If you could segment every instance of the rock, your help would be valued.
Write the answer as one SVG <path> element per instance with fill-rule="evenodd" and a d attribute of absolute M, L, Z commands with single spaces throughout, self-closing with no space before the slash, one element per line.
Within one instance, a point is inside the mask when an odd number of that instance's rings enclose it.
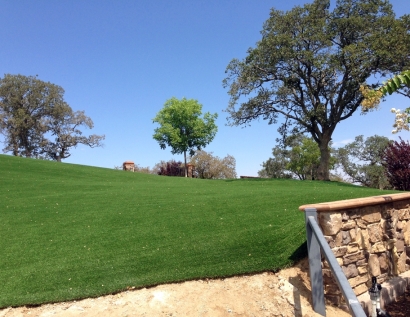
<path fill-rule="evenodd" d="M 375 254 L 371 254 L 368 261 L 369 271 L 370 276 L 379 276 L 381 273 L 380 265 L 379 261 L 379 257 Z"/>
<path fill-rule="evenodd" d="M 381 209 L 379 205 L 375 206 L 373 206 L 365 207 L 363 211 L 362 218 L 362 219 L 368 223 L 372 223 L 379 222 L 381 218 Z"/>
<path fill-rule="evenodd" d="M 396 246 L 397 252 L 403 252 L 404 250 L 404 241 L 402 240 L 397 240 L 396 242 Z"/>
<path fill-rule="evenodd" d="M 359 217 L 357 220 L 356 218 L 356 223 L 359 228 L 363 229 L 367 229 L 367 223 L 361 219 Z"/>
<path fill-rule="evenodd" d="M 360 275 L 362 275 L 368 272 L 368 270 L 366 266 L 358 266 L 357 268 Z"/>
<path fill-rule="evenodd" d="M 406 271 L 406 261 L 407 257 L 405 252 L 402 252 L 402 253 L 399 258 L 398 261 L 398 267 L 399 273 L 402 273 Z"/>
<path fill-rule="evenodd" d="M 359 250 L 358 244 L 352 244 L 348 245 L 347 253 L 349 253 L 349 254 L 358 252 Z"/>
<path fill-rule="evenodd" d="M 343 245 L 348 245 L 351 241 L 351 239 L 349 231 L 342 231 L 342 239 Z"/>
<path fill-rule="evenodd" d="M 356 287 L 353 289 L 355 293 L 356 296 L 358 296 L 366 292 L 368 292 L 368 288 L 367 288 L 366 284 L 360 284 L 360 285 Z"/>
<path fill-rule="evenodd" d="M 342 215 L 339 213 L 320 212 L 322 213 L 319 213 L 319 221 L 323 231 L 324 235 L 333 235 L 337 234 L 340 230 L 342 226 Z"/>
<path fill-rule="evenodd" d="M 406 245 L 409 246 L 410 244 L 410 222 L 409 220 L 406 224 L 404 234 L 404 240 Z"/>
<path fill-rule="evenodd" d="M 342 226 L 342 230 L 348 230 L 352 229 L 356 227 L 356 221 L 352 220 L 350 220 L 346 222 L 343 222 Z"/>
<path fill-rule="evenodd" d="M 353 288 L 359 285 L 367 282 L 368 280 L 368 276 L 366 275 L 362 275 L 364 276 L 357 276 L 353 278 L 349 279 L 348 278 L 349 283 Z"/>
<path fill-rule="evenodd" d="M 374 244 L 371 248 L 371 253 L 381 253 L 386 251 L 386 248 L 383 242 L 378 242 Z"/>
<path fill-rule="evenodd" d="M 409 220 L 410 218 L 410 209 L 400 209 L 398 212 L 398 218 L 401 220 Z"/>
<path fill-rule="evenodd" d="M 352 278 L 358 276 L 359 274 L 355 264 L 351 264 L 347 266 L 342 266 L 342 269 L 347 279 Z"/>
<path fill-rule="evenodd" d="M 357 262 L 357 261 L 365 258 L 364 255 L 365 254 L 361 251 L 354 253 L 343 256 L 343 262 L 345 266 L 349 265 L 349 264 Z"/>
<path fill-rule="evenodd" d="M 349 233 L 351 238 L 353 242 L 357 242 L 356 239 L 356 234 L 357 236 L 356 229 L 357 228 L 354 228 L 350 230 Z"/>
<path fill-rule="evenodd" d="M 369 236 L 367 230 L 368 229 L 359 229 L 361 228 L 357 229 L 356 241 L 358 245 L 361 250 L 368 250 L 370 247 Z"/>
<path fill-rule="evenodd" d="M 332 249 L 333 254 L 334 252 L 335 257 L 339 257 L 344 256 L 347 252 L 347 248 L 346 246 L 342 246 L 340 247 L 336 247 Z"/>
<path fill-rule="evenodd" d="M 381 254 L 378 258 L 379 262 L 380 270 L 384 273 L 388 271 L 389 267 L 387 258 L 386 254 Z"/>
<path fill-rule="evenodd" d="M 382 231 L 379 224 L 373 224 L 368 226 L 369 235 L 369 239 L 371 243 L 375 243 L 381 241 L 382 241 Z"/>

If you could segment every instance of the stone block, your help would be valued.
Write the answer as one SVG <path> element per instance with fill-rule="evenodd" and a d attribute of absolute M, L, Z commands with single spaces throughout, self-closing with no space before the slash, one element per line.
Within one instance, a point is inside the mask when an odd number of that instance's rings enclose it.
<path fill-rule="evenodd" d="M 324 236 L 324 237 L 328 244 L 330 248 L 334 248 L 336 245 L 335 246 L 334 236 Z"/>
<path fill-rule="evenodd" d="M 337 259 L 337 257 L 341 257 L 345 255 L 346 255 L 347 251 L 347 246 L 343 246 L 339 247 L 336 247 L 332 249 L 332 251 Z"/>
<path fill-rule="evenodd" d="M 343 245 L 348 245 L 351 241 L 351 237 L 349 231 L 341 231 L 342 233 L 342 241 Z"/>
<path fill-rule="evenodd" d="M 398 221 L 396 226 L 396 230 L 402 231 L 405 223 L 405 221 Z"/>
<path fill-rule="evenodd" d="M 340 230 L 342 226 L 342 215 L 339 213 L 322 212 L 320 213 L 319 214 L 319 221 L 323 231 L 324 235 L 333 235 L 337 234 Z"/>
<path fill-rule="evenodd" d="M 395 244 L 396 246 L 397 252 L 403 252 L 404 250 L 404 241 L 402 240 L 397 240 Z"/>
<path fill-rule="evenodd" d="M 375 223 L 380 221 L 381 217 L 381 210 L 380 205 L 376 205 L 372 206 L 364 207 L 362 210 L 362 216 L 361 218 L 368 223 Z"/>
<path fill-rule="evenodd" d="M 352 220 L 348 220 L 347 222 L 343 222 L 342 226 L 342 230 L 348 230 L 352 229 L 356 227 L 356 221 Z"/>
<path fill-rule="evenodd" d="M 358 270 L 358 272 L 361 276 L 362 275 L 368 272 L 368 270 L 366 266 L 358 266 L 357 268 Z"/>
<path fill-rule="evenodd" d="M 373 244 L 371 248 L 371 253 L 381 253 L 386 251 L 386 248 L 384 243 L 382 242 L 378 242 L 374 244 Z"/>
<path fill-rule="evenodd" d="M 381 241 L 382 241 L 382 231 L 380 226 L 377 222 L 376 224 L 372 224 L 368 226 L 369 238 L 369 239 L 371 243 L 375 243 Z"/>
<path fill-rule="evenodd" d="M 358 244 L 352 244 L 348 245 L 347 249 L 347 253 L 349 254 L 358 252 L 359 250 Z"/>
<path fill-rule="evenodd" d="M 389 268 L 388 261 L 386 254 L 382 254 L 378 257 L 380 269 L 382 273 L 387 273 Z"/>
<path fill-rule="evenodd" d="M 342 269 L 347 279 L 349 279 L 358 276 L 359 274 L 358 270 L 355 264 L 351 264 L 347 266 L 342 266 Z"/>
<path fill-rule="evenodd" d="M 357 261 L 356 264 L 358 266 L 363 266 L 367 265 L 367 259 L 365 258 L 362 259 Z"/>
<path fill-rule="evenodd" d="M 367 225 L 368 225 L 365 221 L 359 218 L 354 221 L 356 221 L 356 225 L 360 228 L 363 229 L 367 229 Z"/>
<path fill-rule="evenodd" d="M 369 237 L 367 229 L 359 229 L 361 228 L 357 229 L 356 242 L 357 242 L 360 249 L 364 250 L 368 250 L 370 247 Z"/>
<path fill-rule="evenodd" d="M 410 245 L 410 222 L 409 220 L 406 224 L 404 235 L 404 237 L 405 245 L 408 246 Z"/>
<path fill-rule="evenodd" d="M 349 233 L 352 240 L 352 242 L 357 242 L 356 239 L 357 234 L 356 229 L 357 228 L 352 228 L 354 229 L 349 230 Z"/>
<path fill-rule="evenodd" d="M 361 284 L 359 285 L 353 289 L 356 296 L 358 296 L 366 292 L 368 292 L 368 286 L 367 288 L 366 284 Z"/>
<path fill-rule="evenodd" d="M 375 254 L 371 254 L 369 257 L 368 263 L 369 267 L 369 272 L 370 276 L 377 276 L 381 274 L 381 272 L 379 260 L 378 256 Z"/>
<path fill-rule="evenodd" d="M 343 262 L 344 266 L 346 266 L 352 263 L 354 263 L 358 261 L 359 260 L 365 259 L 365 257 L 363 251 L 360 251 L 352 254 L 348 254 L 344 256 L 343 257 Z"/>
<path fill-rule="evenodd" d="M 382 274 L 377 277 L 377 282 L 380 284 L 384 283 L 387 279 L 388 278 L 388 274 L 386 273 Z"/>
<path fill-rule="evenodd" d="M 405 252 L 402 252 L 402 253 L 399 258 L 398 261 L 398 267 L 399 273 L 404 273 L 406 270 L 406 261 L 407 257 Z"/>
<path fill-rule="evenodd" d="M 359 285 L 367 282 L 368 280 L 368 276 L 366 275 L 360 276 L 360 275 L 353 278 L 349 279 L 348 280 L 348 281 L 352 288 L 353 288 Z"/>
<path fill-rule="evenodd" d="M 349 213 L 345 211 L 343 212 L 342 213 L 342 221 L 348 221 L 350 218 Z"/>
<path fill-rule="evenodd" d="M 335 236 L 335 246 L 338 247 L 342 246 L 343 244 L 343 242 L 342 231 L 339 231 Z"/>

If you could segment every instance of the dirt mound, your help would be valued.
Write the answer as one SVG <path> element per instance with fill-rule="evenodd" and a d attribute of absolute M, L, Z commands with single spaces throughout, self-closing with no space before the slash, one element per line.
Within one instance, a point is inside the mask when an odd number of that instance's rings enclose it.
<path fill-rule="evenodd" d="M 214 317 L 225 316 L 281 316 L 314 317 L 320 315 L 313 312 L 310 299 L 310 284 L 307 273 L 308 269 L 307 260 L 303 260 L 294 267 L 275 273 L 268 272 L 254 275 L 228 278 L 224 279 L 190 281 L 181 283 L 161 285 L 153 288 L 127 291 L 119 294 L 84 300 L 44 305 L 32 308 L 23 307 L 0 309 L 0 317 L 37 316 L 41 317 L 52 316 L 61 316 L 65 317 L 78 316 L 107 316 L 118 317 L 141 316 L 204 316 Z M 347 312 L 327 305 L 327 317 L 346 317 L 351 316 Z"/>

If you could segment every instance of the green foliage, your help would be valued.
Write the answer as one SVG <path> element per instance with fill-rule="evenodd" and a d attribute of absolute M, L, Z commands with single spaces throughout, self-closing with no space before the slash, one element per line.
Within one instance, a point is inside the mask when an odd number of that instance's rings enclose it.
<path fill-rule="evenodd" d="M 263 169 L 258 172 L 259 176 L 271 178 L 290 178 L 295 177 L 301 180 L 313 180 L 317 179 L 317 171 L 320 161 L 320 151 L 318 145 L 313 139 L 300 135 L 294 135 L 289 137 L 284 143 L 284 145 L 279 145 L 272 149 L 273 158 L 269 158 L 267 161 L 262 163 Z M 330 166 L 332 169 L 336 161 L 332 156 L 330 159 L 331 164 Z"/>
<path fill-rule="evenodd" d="M 161 126 L 156 128 L 153 137 L 160 145 L 161 149 L 165 149 L 169 145 L 172 149 L 172 154 L 177 154 L 184 153 L 184 162 L 186 166 L 186 152 L 189 151 L 190 155 L 194 155 L 195 150 L 200 150 L 210 143 L 216 135 L 217 129 L 215 122 L 217 115 L 206 112 L 202 119 L 202 105 L 193 99 L 188 99 L 184 98 L 180 100 L 174 97 L 166 101 L 165 105 L 157 114 L 153 121 Z"/>
<path fill-rule="evenodd" d="M 407 70 L 393 77 L 385 83 L 383 85 L 380 89 L 384 96 L 385 95 L 389 94 L 390 95 L 400 89 L 404 86 L 410 87 L 410 70 Z"/>
<path fill-rule="evenodd" d="M 306 240 L 304 218 L 298 207 L 303 204 L 379 195 L 378 190 L 330 182 L 258 179 L 210 181 L 177 177 L 163 177 L 138 173 L 126 173 L 122 171 L 0 155 L 0 251 L 0 283 L 1 287 L 0 308 L 69 300 L 114 293 L 132 287 L 140 288 L 165 283 L 204 278 L 223 277 L 254 272 L 272 271 L 287 267 L 306 256 L 306 251 L 297 252 Z"/>
<path fill-rule="evenodd" d="M 338 123 L 351 117 L 360 106 L 363 97 L 360 91 L 360 84 L 366 81 L 370 76 L 380 74 L 391 74 L 409 66 L 410 37 L 408 33 L 409 17 L 396 19 L 389 1 L 379 0 L 338 0 L 333 11 L 329 11 L 330 0 L 316 0 L 302 7 L 298 6 L 287 12 L 271 9 L 270 17 L 263 26 L 262 38 L 254 48 L 250 48 L 244 60 L 233 59 L 226 69 L 227 75 L 223 85 L 229 88 L 230 100 L 227 110 L 231 125 L 245 125 L 260 117 L 270 124 L 279 124 L 278 130 L 284 137 L 288 134 L 301 133 L 309 133 L 319 146 L 321 158 L 318 170 L 318 179 L 329 180 L 330 151 L 329 145 L 333 133 Z"/>
<path fill-rule="evenodd" d="M 14 75 L 6 74 L 0 81 L 0 132 L 5 135 L 5 145 L 4 152 L 12 152 L 14 156 L 36 157 L 45 158 L 60 161 L 70 156 L 69 150 L 81 143 L 93 147 L 100 146 L 104 136 L 92 135 L 88 137 L 83 136 L 79 127 L 84 126 L 92 129 L 93 121 L 81 111 L 74 112 L 64 100 L 64 91 L 60 86 L 42 81 L 33 76 Z"/>
<path fill-rule="evenodd" d="M 356 137 L 354 141 L 337 150 L 336 155 L 339 165 L 347 176 L 348 175 L 352 183 L 358 183 L 363 186 L 382 189 L 390 188 L 389 182 L 386 176 L 386 171 L 383 165 L 382 166 L 384 152 L 390 142 L 389 138 L 375 135 L 364 140 L 363 135 L 361 135 Z"/>

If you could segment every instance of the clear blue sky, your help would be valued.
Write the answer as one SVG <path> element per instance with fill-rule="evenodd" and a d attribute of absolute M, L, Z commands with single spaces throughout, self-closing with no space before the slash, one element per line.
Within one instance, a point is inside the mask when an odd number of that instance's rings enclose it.
<path fill-rule="evenodd" d="M 65 90 L 65 99 L 74 110 L 83 110 L 93 119 L 95 128 L 84 133 L 106 134 L 105 147 L 93 149 L 80 145 L 65 162 L 111 168 L 121 165 L 124 160 L 131 160 L 142 166 L 152 166 L 161 160 L 183 160 L 182 155 L 172 155 L 169 148 L 162 151 L 152 137 L 155 126 L 152 120 L 166 100 L 174 96 L 197 99 L 203 106 L 204 111 L 217 112 L 219 130 L 213 142 L 204 149 L 220 157 L 230 154 L 236 158 L 238 175 L 257 175 L 261 163 L 269 157 L 278 135 L 276 126 L 269 125 L 263 120 L 254 122 L 251 127 L 243 128 L 226 126 L 226 109 L 229 98 L 227 90 L 222 87 L 226 67 L 233 58 L 241 59 L 246 56 L 246 51 L 259 40 L 263 23 L 269 16 L 270 8 L 287 10 L 310 1 L 306 0 L 271 1 L 261 0 L 154 0 L 150 1 L 126 0 L 117 1 L 49 0 L 0 0 L 0 20 L 2 24 L 0 32 L 0 76 L 8 74 L 38 75 L 39 79 L 62 86 Z M 393 107 L 403 109 L 409 106 L 410 101 L 398 96 L 391 96 L 382 104 L 380 110 L 361 117 L 359 113 L 338 125 L 333 136 L 334 145 L 339 146 L 354 139 L 357 135 L 371 136 L 376 134 L 394 138 L 408 139 L 410 134 L 406 131 L 392 136 L 393 115 L 388 110 Z M 410 13 L 410 0 L 390 0 L 398 16 Z"/>

